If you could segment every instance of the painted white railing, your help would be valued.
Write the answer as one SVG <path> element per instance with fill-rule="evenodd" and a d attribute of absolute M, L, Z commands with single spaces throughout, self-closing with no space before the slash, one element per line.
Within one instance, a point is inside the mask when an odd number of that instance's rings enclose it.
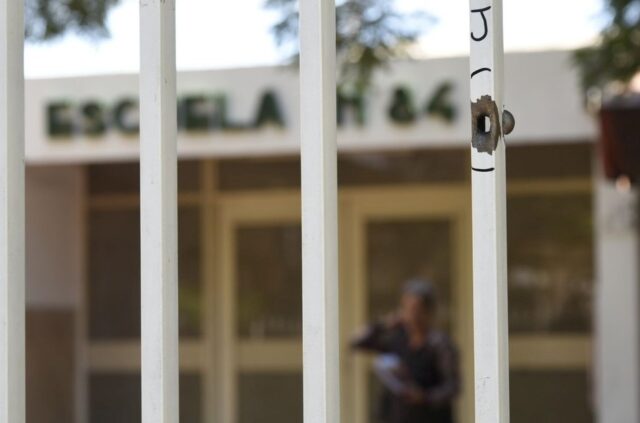
<path fill-rule="evenodd" d="M 25 239 L 24 125 L 24 88 L 23 55 L 24 34 L 23 23 L 23 0 L 0 0 L 0 423 L 24 423 L 25 419 Z"/>
<path fill-rule="evenodd" d="M 300 0 L 300 73 L 302 213 L 303 303 L 303 371 L 304 423 L 338 423 L 340 419 L 339 337 L 337 187 L 336 104 L 336 67 L 335 0 Z"/>
<path fill-rule="evenodd" d="M 506 175 L 503 111 L 503 55 L 502 0 L 470 0 L 471 14 L 471 44 L 470 65 L 472 114 L 474 132 L 472 146 L 473 258 L 474 292 L 475 423 L 509 423 L 509 368 L 507 294 Z"/>
<path fill-rule="evenodd" d="M 141 333 L 142 423 L 179 423 L 178 298 L 177 225 L 177 115 L 176 92 L 175 14 L 175 0 L 140 0 L 140 106 L 141 128 L 140 156 L 141 230 Z"/>
<path fill-rule="evenodd" d="M 140 0 L 141 73 L 140 77 L 141 131 L 141 175 L 142 387 L 142 423 L 177 423 L 179 419 L 177 211 L 175 0 Z M 335 33 L 335 4 L 333 0 L 300 0 L 301 68 L 301 129 L 303 245 L 304 423 L 336 423 L 340 421 L 337 189 Z M 471 100 L 474 106 L 476 128 L 484 137 L 475 138 L 472 150 L 474 244 L 474 298 L 476 377 L 476 423 L 509 422 L 506 277 L 505 154 L 502 133 L 502 23 L 501 0 L 471 0 Z M 21 0 L 0 0 L 0 203 L 0 423 L 23 423 L 25 419 L 25 375 L 24 200 L 23 9 Z M 495 110 L 483 109 L 478 101 L 484 97 Z M 480 121 L 496 119 L 489 127 Z"/>
<path fill-rule="evenodd" d="M 178 423 L 178 351 L 177 270 L 176 133 L 175 0 L 141 0 L 141 65 L 140 82 L 141 104 L 141 187 L 142 321 L 142 423 Z M 302 0 L 300 7 L 301 45 L 301 128 L 302 160 L 304 383 L 304 422 L 309 423 L 340 422 L 339 362 L 337 190 L 335 40 L 335 3 L 331 0 Z"/>

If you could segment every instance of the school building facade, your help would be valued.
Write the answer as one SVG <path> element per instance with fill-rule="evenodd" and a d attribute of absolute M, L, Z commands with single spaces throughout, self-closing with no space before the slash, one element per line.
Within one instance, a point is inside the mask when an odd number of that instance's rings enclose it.
<path fill-rule="evenodd" d="M 299 423 L 301 419 L 301 257 L 299 175 L 298 78 L 294 68 L 276 67 L 180 73 L 179 78 L 179 234 L 181 421 L 187 423 Z M 26 90 L 27 224 L 27 394 L 29 422 L 127 423 L 140 421 L 140 295 L 137 78 L 134 74 L 28 81 Z M 461 422 L 473 421 L 473 370 L 468 63 L 463 57 L 395 64 L 378 75 L 371 90 L 364 96 L 342 94 L 339 103 L 339 188 L 343 422 L 374 423 L 378 386 L 372 376 L 369 359 L 350 353 L 347 340 L 356 328 L 393 310 L 402 282 L 415 275 L 435 282 L 441 299 L 440 320 L 459 346 L 464 386 L 457 410 Z M 512 422 L 593 422 L 598 412 L 598 305 L 599 256 L 608 256 L 598 221 L 598 187 L 606 184 L 598 175 L 596 144 L 599 129 L 587 110 L 568 52 L 514 53 L 506 56 L 506 107 L 516 115 L 516 130 L 507 138 L 508 186 L 509 295 Z"/>

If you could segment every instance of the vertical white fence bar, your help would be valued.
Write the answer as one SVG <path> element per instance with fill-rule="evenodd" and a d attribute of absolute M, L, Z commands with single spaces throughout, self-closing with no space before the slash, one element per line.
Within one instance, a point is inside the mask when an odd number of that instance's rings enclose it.
<path fill-rule="evenodd" d="M 505 423 L 509 421 L 509 368 L 508 345 L 506 214 L 506 175 L 503 118 L 503 55 L 502 0 L 470 0 L 471 12 L 471 44 L 470 65 L 471 95 L 473 123 L 472 161 L 474 320 L 475 387 L 476 423 Z"/>
<path fill-rule="evenodd" d="M 142 423 L 178 423 L 179 418 L 178 315 L 177 210 L 177 140 L 175 29 L 175 0 L 140 0 L 141 59 L 140 80 L 141 141 L 140 174 L 141 208 L 141 269 L 142 385 Z"/>
<path fill-rule="evenodd" d="M 620 192 L 613 183 L 604 178 L 603 172 L 599 169 L 595 187 L 596 235 L 596 263 L 597 277 L 595 301 L 595 358 L 594 366 L 596 414 L 598 423 L 640 422 L 640 338 L 640 256 L 640 234 L 637 217 L 640 196 L 637 188 L 626 192 Z"/>
<path fill-rule="evenodd" d="M 23 0 L 0 0 L 0 423 L 23 423 L 25 419 L 25 290 L 24 210 L 25 204 L 24 187 L 24 88 L 23 55 L 24 32 L 23 25 Z"/>
<path fill-rule="evenodd" d="M 338 423 L 340 419 L 339 334 L 337 190 L 336 103 L 336 71 L 335 0 L 300 0 L 300 84 L 302 180 L 303 322 L 304 423 Z"/>

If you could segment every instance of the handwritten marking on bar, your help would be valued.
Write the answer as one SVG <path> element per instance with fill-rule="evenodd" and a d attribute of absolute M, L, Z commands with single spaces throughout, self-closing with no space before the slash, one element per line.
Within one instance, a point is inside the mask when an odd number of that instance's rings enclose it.
<path fill-rule="evenodd" d="M 471 74 L 471 78 L 473 78 L 477 75 L 484 72 L 491 72 L 493 71 L 489 68 L 488 68 L 484 67 L 486 68 L 481 68 L 475 71 Z"/>
<path fill-rule="evenodd" d="M 485 15 L 485 12 L 489 11 L 492 7 L 490 6 L 484 8 L 471 10 L 472 13 L 479 13 L 481 16 L 483 21 L 484 27 L 484 31 L 483 35 L 479 37 L 475 36 L 473 32 L 471 32 L 471 37 L 474 41 L 478 42 L 483 40 L 487 37 L 489 32 L 488 29 L 488 24 L 487 19 Z"/>
<path fill-rule="evenodd" d="M 472 170 L 477 172 L 486 173 L 495 171 L 495 168 L 488 168 L 484 169 L 472 167 Z"/>

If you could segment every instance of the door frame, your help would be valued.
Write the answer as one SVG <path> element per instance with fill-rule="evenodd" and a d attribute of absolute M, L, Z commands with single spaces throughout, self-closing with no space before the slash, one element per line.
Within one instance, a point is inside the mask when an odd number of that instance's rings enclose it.
<path fill-rule="evenodd" d="M 235 414 L 236 406 L 227 407 L 225 393 L 235 401 L 235 391 L 226 389 L 230 364 L 235 358 L 235 350 L 224 339 L 235 332 L 229 331 L 227 316 L 234 306 L 226 300 L 224 262 L 233 253 L 224 242 L 230 236 L 225 222 L 251 220 L 255 222 L 282 219 L 300 219 L 299 190 L 221 191 L 218 187 L 216 162 L 206 160 L 201 162 L 200 188 L 179 194 L 180 204 L 199 207 L 201 211 L 202 245 L 201 249 L 203 328 L 202 340 L 181 341 L 181 371 L 200 372 L 203 376 L 203 415 L 206 422 L 235 423 L 227 417 L 230 408 Z M 401 203 L 410 205 L 404 213 L 421 213 L 427 206 L 433 210 L 449 210 L 459 224 L 455 228 L 457 240 L 469 240 L 455 243 L 458 247 L 459 297 L 467 303 L 465 321 L 471 322 L 472 309 L 470 187 L 467 181 L 456 184 L 399 185 L 339 188 L 340 224 L 341 331 L 345 345 L 353 329 L 367 316 L 359 306 L 348 301 L 364 300 L 363 296 L 353 294 L 354 284 L 364 284 L 362 240 L 363 225 L 356 224 L 358 215 L 389 213 Z M 510 342 L 511 370 L 589 370 L 592 362 L 592 334 L 533 334 L 511 335 Z M 79 385 L 87 388 L 91 373 L 139 373 L 139 342 L 134 340 L 95 341 L 90 339 L 88 330 L 89 302 L 87 295 L 82 295 L 82 303 L 76 317 L 79 330 L 77 368 Z M 509 196 L 592 194 L 592 180 L 587 177 L 570 179 L 509 180 L 508 191 Z M 362 411 L 366 406 L 362 382 L 357 388 L 354 368 L 367 363 L 355 363 L 356 358 L 343 348 L 342 355 L 343 392 L 348 401 L 343 401 L 343 421 L 363 423 Z M 87 194 L 83 204 L 85 219 L 92 210 L 120 210 L 138 207 L 139 197 L 134 193 L 111 193 L 107 194 Z M 462 408 L 463 421 L 473 421 L 473 350 L 465 347 L 462 363 L 465 377 L 462 403 L 472 405 Z M 88 419 L 89 397 L 78 390 L 76 399 L 81 421 Z M 472 325 L 462 325 L 459 336 L 473 337 Z M 81 292 L 87 292 L 89 280 L 88 269 L 85 265 L 85 277 Z M 249 366 L 266 368 L 268 363 L 248 363 Z"/>
<path fill-rule="evenodd" d="M 299 193 L 295 191 L 266 191 L 261 193 L 220 194 L 218 198 L 216 219 L 218 252 L 217 261 L 218 283 L 215 288 L 216 332 L 217 352 L 214 366 L 215 374 L 219 375 L 217 393 L 218 421 L 226 423 L 236 423 L 238 406 L 238 375 L 241 370 L 266 371 L 274 369 L 291 370 L 302 366 L 301 360 L 295 358 L 302 355 L 298 340 L 255 342 L 240 342 L 236 334 L 236 309 L 237 297 L 236 274 L 236 229 L 244 224 L 268 224 L 299 223 L 301 214 Z M 277 359 L 273 361 L 259 359 L 267 355 Z"/>
<path fill-rule="evenodd" d="M 341 233 L 341 278 L 354 283 L 342 283 L 341 299 L 346 303 L 350 303 L 350 307 L 343 306 L 341 310 L 349 310 L 349 315 L 341 315 L 343 326 L 351 332 L 368 321 L 367 298 L 368 294 L 366 269 L 367 265 L 366 249 L 367 239 L 366 226 L 368 222 L 383 219 L 403 220 L 430 219 L 446 220 L 450 223 L 452 280 L 451 311 L 452 337 L 461 351 L 461 373 L 464 377 L 461 397 L 458 402 L 457 411 L 461 421 L 473 421 L 473 347 L 471 241 L 470 190 L 466 184 L 443 184 L 430 186 L 374 188 L 345 190 L 342 196 Z M 352 407 L 343 407 L 343 420 L 358 423 L 369 423 L 368 382 L 370 359 L 361 355 L 352 355 L 345 349 L 342 360 L 345 391 L 343 395 Z"/>
<path fill-rule="evenodd" d="M 367 373 L 368 359 L 349 353 L 348 340 L 355 329 L 366 323 L 366 222 L 373 218 L 413 219 L 419 217 L 445 219 L 451 223 L 453 288 L 452 293 L 452 310 L 457 314 L 452 317 L 453 337 L 463 352 L 461 366 L 465 376 L 460 412 L 463 421 L 473 414 L 473 378 L 472 319 L 471 265 L 470 191 L 464 183 L 409 187 L 403 186 L 340 189 L 339 196 L 340 250 L 341 376 L 343 394 L 342 409 L 343 420 L 358 423 L 366 423 L 368 416 Z M 237 423 L 238 395 L 237 377 L 240 371 L 247 370 L 258 372 L 272 370 L 290 371 L 302 368 L 301 340 L 257 342 L 239 342 L 236 334 L 235 229 L 244 224 L 269 224 L 296 223 L 300 221 L 300 193 L 296 190 L 271 191 L 219 194 L 217 199 L 216 236 L 219 254 L 216 254 L 217 283 L 213 292 L 216 325 L 215 372 L 218 376 L 217 400 L 219 421 L 225 423 Z M 253 357 L 260 352 L 269 353 L 274 359 L 261 360 Z"/>

